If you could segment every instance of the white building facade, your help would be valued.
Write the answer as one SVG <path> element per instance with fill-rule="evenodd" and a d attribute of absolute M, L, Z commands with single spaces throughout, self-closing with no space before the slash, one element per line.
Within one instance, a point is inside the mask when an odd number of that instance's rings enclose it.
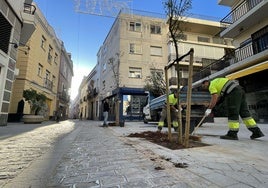
<path fill-rule="evenodd" d="M 212 63 L 209 67 L 205 68 L 195 75 L 195 84 L 198 85 L 205 79 L 211 79 L 222 76 L 225 76 L 231 79 L 237 79 L 244 88 L 246 92 L 247 101 L 251 112 L 256 121 L 261 122 L 268 122 L 268 85 L 265 78 L 268 73 L 268 0 L 220 0 L 217 2 L 221 5 L 228 6 L 232 9 L 229 14 L 220 21 L 224 29 L 220 34 L 221 37 L 228 38 L 233 38 L 233 43 L 235 47 L 234 52 L 227 54 L 224 58 Z"/>

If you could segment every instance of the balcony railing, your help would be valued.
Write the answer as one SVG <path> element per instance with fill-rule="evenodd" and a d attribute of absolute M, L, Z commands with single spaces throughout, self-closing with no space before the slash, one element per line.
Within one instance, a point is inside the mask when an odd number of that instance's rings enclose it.
<path fill-rule="evenodd" d="M 24 8 L 23 12 L 26 13 L 33 15 L 34 15 L 35 11 L 36 11 L 36 7 L 34 5 L 26 3 L 24 3 Z"/>
<path fill-rule="evenodd" d="M 245 0 L 234 9 L 225 17 L 220 21 L 223 24 L 232 24 L 242 17 L 243 15 L 247 14 L 247 12 L 253 8 L 261 2 L 264 0 Z"/>
<path fill-rule="evenodd" d="M 44 78 L 44 86 L 47 90 L 48 89 L 52 91 L 53 86 L 53 82 L 46 78 Z"/>
<path fill-rule="evenodd" d="M 223 69 L 226 67 L 227 67 L 234 63 L 234 59 L 235 59 L 233 54 L 228 54 L 226 55 L 220 59 L 207 66 L 203 68 L 198 72 L 193 75 L 193 82 L 195 82 L 209 76 L 214 73 Z"/>
<path fill-rule="evenodd" d="M 250 57 L 263 51 L 268 49 L 268 40 L 264 39 L 268 38 L 265 34 L 264 37 L 263 37 L 257 41 L 252 41 L 243 46 L 236 49 L 235 50 L 235 54 L 228 54 L 226 55 L 222 58 L 205 67 L 202 69 L 197 73 L 193 75 L 193 82 L 195 82 L 213 74 L 214 73 L 224 69 L 225 68 L 231 65 L 246 59 Z M 258 45 L 258 42 L 262 44 L 262 46 Z M 260 40 L 263 39 L 265 40 Z"/>
<path fill-rule="evenodd" d="M 253 52 L 253 46 L 251 41 L 250 43 L 249 43 L 242 47 L 237 48 L 235 51 L 236 62 L 242 61 L 243 60 L 255 54 Z"/>
<path fill-rule="evenodd" d="M 66 93 L 68 92 L 62 91 L 64 92 L 58 92 L 59 99 L 64 102 L 68 103 L 70 100 L 70 96 Z"/>

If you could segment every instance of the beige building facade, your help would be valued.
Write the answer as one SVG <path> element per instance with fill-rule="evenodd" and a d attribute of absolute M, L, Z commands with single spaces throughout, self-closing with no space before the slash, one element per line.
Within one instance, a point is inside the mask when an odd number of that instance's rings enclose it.
<path fill-rule="evenodd" d="M 99 120 L 100 111 L 99 106 L 100 108 L 99 101 L 100 103 L 99 94 L 99 80 L 101 76 L 99 71 L 99 67 L 97 64 L 90 73 L 85 77 L 84 78 L 80 85 L 79 92 L 79 99 L 80 97 L 79 106 L 79 110 L 78 112 L 80 119 L 82 114 L 82 119 L 97 120 Z M 74 116 L 77 117 L 77 115 Z"/>
<path fill-rule="evenodd" d="M 10 114 L 15 114 L 18 108 L 22 108 L 23 114 L 29 114 L 30 112 L 29 104 L 23 100 L 23 90 L 28 89 L 33 89 L 40 93 L 44 94 L 47 98 L 46 105 L 40 115 L 44 115 L 45 120 L 54 119 L 58 108 L 57 103 L 58 105 L 59 93 L 64 88 L 62 86 L 60 91 L 58 90 L 59 84 L 60 70 L 59 72 L 60 67 L 62 52 L 66 53 L 63 48 L 62 43 L 57 37 L 53 29 L 49 24 L 38 7 L 35 4 L 36 9 L 35 16 L 35 20 L 36 28 L 34 32 L 31 36 L 29 40 L 26 44 L 28 48 L 27 53 L 22 50 L 18 50 L 18 55 L 16 67 L 19 71 L 19 73 L 16 77 L 13 86 L 13 90 L 11 98 L 11 103 L 9 111 Z M 70 84 L 65 84 L 64 89 L 70 89 Z M 68 68 L 69 80 L 72 75 L 72 69 L 70 72 Z M 68 62 L 70 60 L 67 58 Z"/>
<path fill-rule="evenodd" d="M 88 110 L 87 93 L 87 78 L 85 75 L 80 85 L 79 90 L 79 95 L 78 93 L 79 97 L 79 110 L 78 115 L 80 120 L 87 119 L 88 117 Z"/>

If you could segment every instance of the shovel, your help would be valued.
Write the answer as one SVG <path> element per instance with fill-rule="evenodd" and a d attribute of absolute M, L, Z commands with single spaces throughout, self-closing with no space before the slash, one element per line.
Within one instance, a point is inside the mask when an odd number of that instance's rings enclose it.
<path fill-rule="evenodd" d="M 203 122 L 206 117 L 206 115 L 204 115 L 198 124 L 194 129 L 191 135 L 194 135 L 196 130 L 198 129 Z"/>

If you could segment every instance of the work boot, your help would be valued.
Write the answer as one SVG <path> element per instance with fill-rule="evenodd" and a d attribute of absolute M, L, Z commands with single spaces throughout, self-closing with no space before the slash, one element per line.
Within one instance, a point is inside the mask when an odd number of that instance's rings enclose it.
<path fill-rule="evenodd" d="M 238 131 L 233 131 L 229 130 L 226 135 L 220 136 L 220 139 L 237 140 L 238 140 L 238 136 L 237 135 Z"/>
<path fill-rule="evenodd" d="M 158 128 L 157 132 L 161 132 L 162 128 L 161 126 L 158 126 Z"/>
<path fill-rule="evenodd" d="M 264 136 L 264 135 L 260 129 L 258 128 L 260 127 L 255 127 L 253 128 L 248 128 L 252 133 L 253 134 L 249 137 L 252 139 L 254 139 L 259 138 Z"/>

